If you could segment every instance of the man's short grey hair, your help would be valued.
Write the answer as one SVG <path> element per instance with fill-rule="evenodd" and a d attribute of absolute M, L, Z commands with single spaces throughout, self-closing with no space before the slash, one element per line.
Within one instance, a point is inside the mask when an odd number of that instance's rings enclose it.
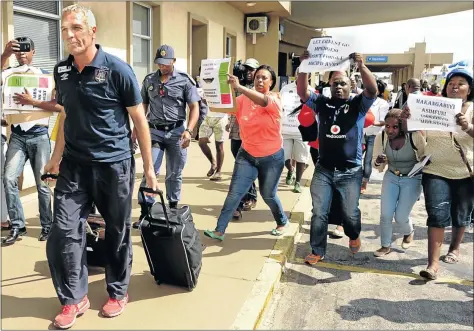
<path fill-rule="evenodd" d="M 82 14 L 84 18 L 84 22 L 90 30 L 94 27 L 96 27 L 96 20 L 94 15 L 90 8 L 78 4 L 74 4 L 64 8 L 62 11 L 62 17 L 63 17 L 67 14 L 74 13 L 78 13 Z"/>

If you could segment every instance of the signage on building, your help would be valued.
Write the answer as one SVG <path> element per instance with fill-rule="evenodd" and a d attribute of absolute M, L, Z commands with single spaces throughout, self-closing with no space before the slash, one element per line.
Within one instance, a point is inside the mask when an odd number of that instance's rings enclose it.
<path fill-rule="evenodd" d="M 366 58 L 366 62 L 369 63 L 384 63 L 388 62 L 388 56 L 367 56 Z"/>

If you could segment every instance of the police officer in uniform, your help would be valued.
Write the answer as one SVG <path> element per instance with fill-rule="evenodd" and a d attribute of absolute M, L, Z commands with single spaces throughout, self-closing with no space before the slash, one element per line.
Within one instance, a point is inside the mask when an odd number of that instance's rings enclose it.
<path fill-rule="evenodd" d="M 156 72 L 151 73 L 144 78 L 141 92 L 151 134 L 153 162 L 156 174 L 160 173 L 163 157 L 166 150 L 166 195 L 170 208 L 176 208 L 181 196 L 182 172 L 186 162 L 187 154 L 187 148 L 191 140 L 192 134 L 199 117 L 199 105 L 200 97 L 197 90 L 195 81 L 186 73 L 176 70 L 174 66 L 176 60 L 173 48 L 167 45 L 163 45 L 157 49 L 155 61 L 159 68 Z M 189 106 L 189 119 L 186 127 L 186 106 Z M 139 194 L 139 203 L 142 200 Z"/>
<path fill-rule="evenodd" d="M 88 274 L 86 254 L 86 230 L 85 223 L 94 202 L 106 224 L 105 235 L 105 252 L 106 256 L 105 277 L 109 299 L 100 311 L 104 317 L 115 317 L 122 313 L 128 301 L 128 286 L 130 280 L 132 261 L 131 222 L 132 199 L 135 177 L 135 164 L 132 152 L 130 116 L 137 130 L 147 185 L 155 191 L 158 187 L 152 161 L 150 135 L 142 104 L 142 100 L 138 83 L 130 65 L 103 50 L 101 46 L 95 44 L 97 30 L 94 15 L 90 10 L 80 5 L 72 5 L 63 10 L 61 27 L 62 37 L 71 55 L 56 65 L 54 71 L 58 103 L 64 107 L 60 122 L 54 153 L 45 168 L 45 173 L 59 174 L 54 193 L 54 218 L 46 248 L 48 261 L 54 286 L 63 308 L 53 321 L 56 328 L 67 329 L 74 324 L 77 316 L 82 314 L 91 306 L 87 297 L 88 287 Z"/>

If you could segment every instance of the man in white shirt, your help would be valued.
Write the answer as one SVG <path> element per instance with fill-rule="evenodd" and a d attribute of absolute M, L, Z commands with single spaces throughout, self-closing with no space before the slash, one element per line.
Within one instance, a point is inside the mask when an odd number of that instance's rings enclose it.
<path fill-rule="evenodd" d="M 284 86 L 280 91 L 281 98 L 283 107 L 282 130 L 284 154 L 285 154 L 285 165 L 288 170 L 288 173 L 286 179 L 286 185 L 294 185 L 293 193 L 301 193 L 301 188 L 300 183 L 303 173 L 306 168 L 309 161 L 310 153 L 310 146 L 305 142 L 303 142 L 301 134 L 298 128 L 299 123 L 296 115 L 290 115 L 295 109 L 302 105 L 296 89 L 297 89 L 296 82 L 294 82 Z M 296 161 L 296 172 L 292 165 L 292 160 Z M 295 75 L 296 77 L 298 74 L 298 70 L 297 68 Z M 309 89 L 314 90 L 310 86 Z"/>
<path fill-rule="evenodd" d="M 365 193 L 372 171 L 372 161 L 373 149 L 376 135 L 383 130 L 383 128 L 385 125 L 384 119 L 389 110 L 390 107 L 387 101 L 378 96 L 377 98 L 369 110 L 374 116 L 375 120 L 373 125 L 366 128 L 364 128 L 365 148 L 364 164 L 363 171 L 363 180 L 361 189 L 361 193 Z"/>
<path fill-rule="evenodd" d="M 206 116 L 199 129 L 199 145 L 203 153 L 207 158 L 211 164 L 211 169 L 207 172 L 207 176 L 213 181 L 220 181 L 222 178 L 221 170 L 224 159 L 224 142 L 225 138 L 224 135 L 228 121 L 228 117 L 226 113 L 221 113 L 208 111 Z M 214 135 L 216 150 L 216 157 L 215 159 L 208 144 L 210 143 L 210 137 Z M 204 98 L 200 101 L 203 106 L 208 107 Z M 201 97 L 202 98 L 204 97 L 202 89 L 197 89 Z"/>
<path fill-rule="evenodd" d="M 23 172 L 25 163 L 29 160 L 34 174 L 38 193 L 40 221 L 42 229 L 38 241 L 45 241 L 48 236 L 52 221 L 51 198 L 50 191 L 46 184 L 41 181 L 44 167 L 49 160 L 51 151 L 50 140 L 48 133 L 49 115 L 45 117 L 11 126 L 11 135 L 9 141 L 4 168 L 4 182 L 6 194 L 6 201 L 11 224 L 10 235 L 3 240 L 3 244 L 9 245 L 15 243 L 19 236 L 26 234 L 25 219 L 18 188 L 18 178 Z M 20 37 L 8 42 L 1 57 L 1 68 L 5 68 L 9 58 L 14 54 L 20 66 L 16 68 L 8 68 L 2 72 L 2 76 L 6 76 L 10 71 L 21 72 L 46 73 L 46 71 L 32 66 L 35 49 L 33 41 L 27 37 Z M 41 102 L 33 99 L 25 87 L 25 93 L 15 95 L 13 99 L 16 103 L 33 105 L 48 111 L 60 111 L 61 107 L 52 102 Z M 30 51 L 20 52 L 20 43 L 29 43 Z"/>

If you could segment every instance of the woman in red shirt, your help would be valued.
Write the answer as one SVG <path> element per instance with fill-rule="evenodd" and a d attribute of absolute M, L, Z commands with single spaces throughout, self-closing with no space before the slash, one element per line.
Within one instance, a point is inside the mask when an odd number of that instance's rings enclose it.
<path fill-rule="evenodd" d="M 237 155 L 229 191 L 214 231 L 207 230 L 203 233 L 209 237 L 220 241 L 224 240 L 224 233 L 233 214 L 242 198 L 247 192 L 251 184 L 258 178 L 260 193 L 265 202 L 270 208 L 277 224 L 276 228 L 271 231 L 273 235 L 281 235 L 288 222 L 280 201 L 276 194 L 279 182 L 284 166 L 284 153 L 282 147 L 281 122 L 282 106 L 279 94 L 270 92 L 276 84 L 276 76 L 274 71 L 270 66 L 262 65 L 257 69 L 255 74 L 254 89 L 249 89 L 240 85 L 237 77 L 229 75 L 229 83 L 235 89 L 243 93 L 237 99 L 237 112 L 236 117 L 240 127 L 240 133 L 242 144 Z"/>

